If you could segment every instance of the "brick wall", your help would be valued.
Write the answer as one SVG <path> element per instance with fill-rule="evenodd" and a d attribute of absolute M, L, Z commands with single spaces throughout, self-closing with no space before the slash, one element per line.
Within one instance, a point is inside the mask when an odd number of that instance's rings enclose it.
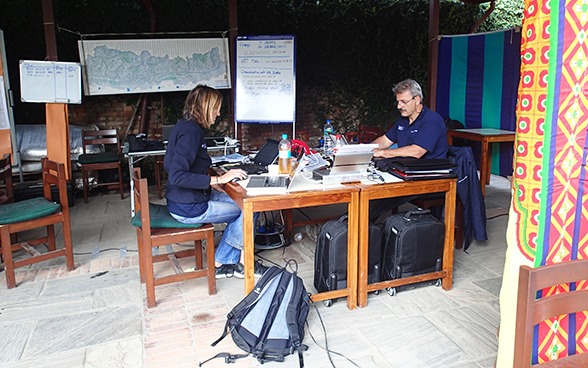
<path fill-rule="evenodd" d="M 86 125 L 95 125 L 102 129 L 117 129 L 121 139 L 128 128 L 140 95 L 117 95 L 113 96 L 85 96 L 81 105 L 69 105 L 69 124 Z M 349 130 L 349 122 L 344 126 L 337 125 L 344 119 L 339 117 L 342 113 L 341 109 L 330 107 L 328 99 L 329 95 L 326 91 L 300 88 L 297 92 L 296 117 L 296 132 L 306 131 L 308 135 L 309 147 L 317 147 L 321 137 L 325 118 L 332 118 L 336 129 Z M 288 124 L 279 125 L 271 124 L 242 124 L 242 147 L 246 150 L 257 150 L 262 146 L 266 139 L 271 138 L 279 140 L 285 132 L 291 140 L 292 136 L 292 126 Z M 148 117 L 149 125 L 149 138 L 153 137 L 152 128 L 158 128 L 163 124 L 162 113 L 162 101 L 161 94 L 146 94 L 149 101 Z M 141 117 L 141 106 L 139 102 L 137 113 L 132 123 L 129 134 L 138 134 Z M 227 131 L 233 136 L 234 125 L 225 120 L 215 123 L 220 125 L 214 130 Z M 351 108 L 345 111 L 345 119 L 348 121 L 351 115 L 351 124 L 357 127 L 356 108 Z"/>

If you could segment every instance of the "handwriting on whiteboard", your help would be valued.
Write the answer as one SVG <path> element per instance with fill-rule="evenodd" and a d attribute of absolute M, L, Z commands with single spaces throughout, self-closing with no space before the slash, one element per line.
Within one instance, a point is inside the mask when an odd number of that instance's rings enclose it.
<path fill-rule="evenodd" d="M 293 122 L 295 109 L 295 64 L 294 41 L 293 36 L 288 39 L 238 39 L 237 48 L 236 116 L 237 121 L 266 122 Z"/>

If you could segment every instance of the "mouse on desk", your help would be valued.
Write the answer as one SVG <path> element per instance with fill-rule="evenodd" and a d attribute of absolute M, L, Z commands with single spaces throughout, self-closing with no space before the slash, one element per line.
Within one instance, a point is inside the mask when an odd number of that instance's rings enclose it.
<path fill-rule="evenodd" d="M 244 178 L 242 178 L 236 177 L 231 180 L 231 182 L 236 182 L 241 180 L 245 180 L 249 177 L 247 176 Z"/>

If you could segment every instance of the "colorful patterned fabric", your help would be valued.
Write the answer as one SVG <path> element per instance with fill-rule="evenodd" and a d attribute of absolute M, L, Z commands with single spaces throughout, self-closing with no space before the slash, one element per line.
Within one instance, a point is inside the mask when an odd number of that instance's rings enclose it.
<path fill-rule="evenodd" d="M 471 35 L 443 36 L 439 43 L 438 73 L 436 97 L 436 110 L 441 116 L 460 121 L 468 128 L 491 128 L 515 131 L 516 125 L 515 108 L 520 66 L 520 29 L 512 29 L 504 31 Z M 492 173 L 504 176 L 512 175 L 513 144 L 509 143 L 493 144 Z M 480 148 L 473 150 L 479 162 Z"/>
<path fill-rule="evenodd" d="M 587 91 L 588 87 L 588 49 L 586 40 L 588 7 L 586 0 L 526 0 L 521 49 L 522 62 L 517 111 L 518 118 L 512 212 L 516 214 L 516 247 L 509 247 L 509 251 L 518 251 L 537 266 L 588 258 L 588 185 L 586 178 L 588 111 Z M 533 364 L 588 351 L 587 313 L 577 313 L 552 319 L 535 326 L 534 335 Z M 553 287 L 542 291 L 540 297 L 587 287 L 586 282 Z M 513 280 L 503 280 L 503 290 Z M 519 264 L 514 263 L 510 266 L 518 269 Z"/>

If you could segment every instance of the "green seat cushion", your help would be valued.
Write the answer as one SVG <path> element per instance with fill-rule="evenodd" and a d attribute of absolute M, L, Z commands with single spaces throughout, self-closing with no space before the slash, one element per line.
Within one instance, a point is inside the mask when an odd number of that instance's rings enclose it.
<path fill-rule="evenodd" d="M 196 224 L 190 224 L 182 223 L 174 219 L 170 214 L 168 210 L 166 205 L 161 205 L 149 203 L 149 207 L 151 228 L 197 228 L 202 226 L 203 224 L 200 223 Z M 137 211 L 131 222 L 132 225 L 136 227 L 141 227 L 141 211 Z"/>
<path fill-rule="evenodd" d="M 103 163 L 110 162 L 115 162 L 119 161 L 119 157 L 117 152 L 111 151 L 104 152 L 95 154 L 84 154 L 80 155 L 78 159 L 78 163 L 83 164 Z"/>
<path fill-rule="evenodd" d="M 0 206 L 0 225 L 15 223 L 44 217 L 53 214 L 60 210 L 60 204 L 50 201 L 43 197 L 38 197 L 14 203 L 7 204 Z"/>

